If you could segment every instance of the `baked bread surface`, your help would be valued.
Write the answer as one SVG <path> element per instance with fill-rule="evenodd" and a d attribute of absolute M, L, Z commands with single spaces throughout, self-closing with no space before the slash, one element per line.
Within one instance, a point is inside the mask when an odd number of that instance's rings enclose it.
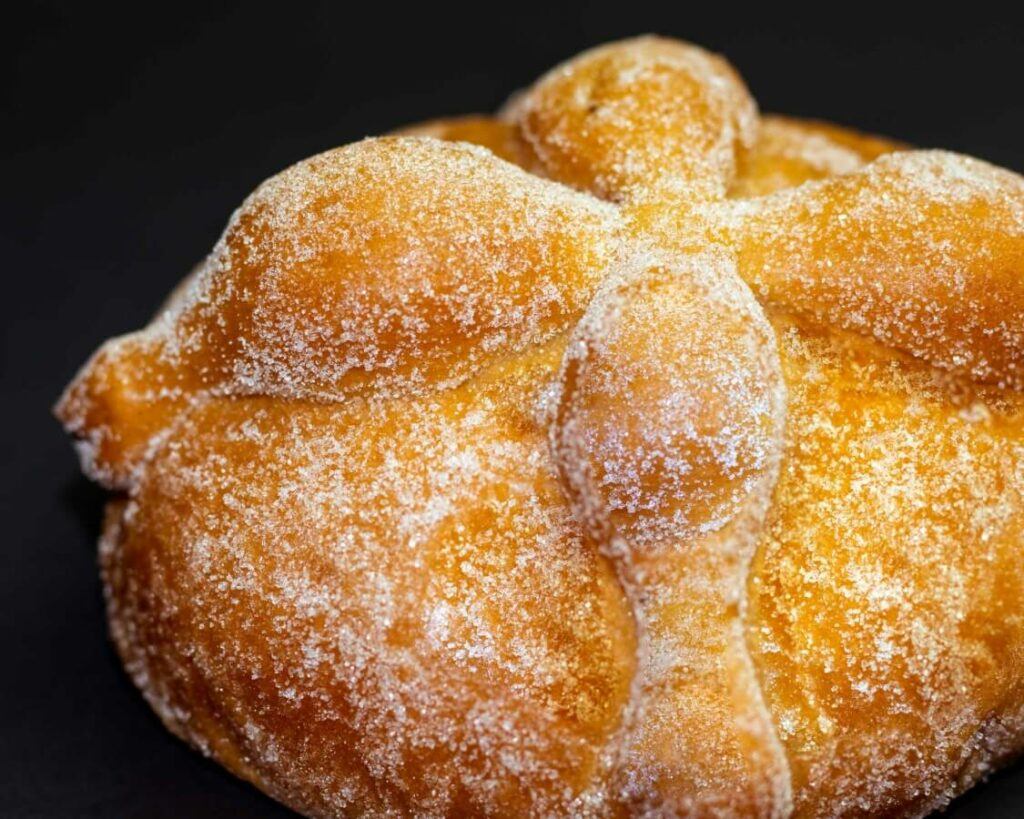
<path fill-rule="evenodd" d="M 320 154 L 265 182 L 234 214 L 218 246 L 145 329 L 105 343 L 67 389 L 56 412 L 77 439 L 86 473 L 113 490 L 100 549 L 112 635 L 127 669 L 167 728 L 277 799 L 308 815 L 920 816 L 940 807 L 1024 747 L 1024 396 L 1024 179 L 956 153 L 918 150 L 830 125 L 761 115 L 737 73 L 721 58 L 679 41 L 643 37 L 584 52 L 518 95 L 498 116 L 436 121 Z"/>

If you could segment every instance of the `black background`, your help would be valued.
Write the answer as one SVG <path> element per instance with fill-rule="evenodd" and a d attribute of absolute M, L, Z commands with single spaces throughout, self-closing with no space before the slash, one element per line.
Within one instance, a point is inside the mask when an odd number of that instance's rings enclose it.
<path fill-rule="evenodd" d="M 0 555 L 0 664 L 0 815 L 9 816 L 209 817 L 234 815 L 285 816 L 287 812 L 193 753 L 163 730 L 124 677 L 107 643 L 93 555 L 103 494 L 79 476 L 74 455 L 48 410 L 63 385 L 103 338 L 141 326 L 177 279 L 212 246 L 229 213 L 260 180 L 306 155 L 418 119 L 493 108 L 549 66 L 596 42 L 648 31 L 678 35 L 727 54 L 742 72 L 764 110 L 827 118 L 924 145 L 957 148 L 1024 172 L 1021 28 L 972 9 L 898 20 L 891 10 L 834 5 L 787 16 L 776 3 L 759 13 L 731 5 L 618 3 L 571 8 L 479 5 L 467 11 L 427 3 L 410 10 L 391 3 L 306 5 L 290 2 L 111 7 L 32 3 L 0 22 L 3 29 L 2 206 L 0 237 L 2 519 L 9 528 Z M 957 802 L 949 816 L 992 817 L 1024 814 L 1024 766 L 1017 766 Z"/>

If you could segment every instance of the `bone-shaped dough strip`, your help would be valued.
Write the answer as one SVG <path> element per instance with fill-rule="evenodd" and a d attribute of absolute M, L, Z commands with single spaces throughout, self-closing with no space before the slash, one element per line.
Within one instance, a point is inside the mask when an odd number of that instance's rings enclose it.
<path fill-rule="evenodd" d="M 856 330 L 948 370 L 963 372 L 978 381 L 1024 389 L 1024 177 L 975 159 L 939 150 L 891 153 L 849 174 L 807 184 L 754 201 L 724 206 L 712 219 L 711 232 L 737 250 L 740 273 L 765 302 L 784 307 L 827 326 Z"/>
<path fill-rule="evenodd" d="M 87 472 L 109 486 L 126 486 L 140 462 L 189 401 L 201 393 L 343 400 L 369 391 L 397 393 L 455 385 L 492 359 L 544 340 L 572 325 L 583 311 L 618 247 L 620 217 L 613 206 L 526 173 L 477 147 L 422 138 L 369 139 L 307 159 L 265 182 L 240 208 L 192 284 L 148 329 L 105 344 L 68 388 L 56 411 L 69 430 L 85 437 L 83 453 Z"/>
<path fill-rule="evenodd" d="M 589 50 L 552 70 L 515 101 L 508 115 L 517 118 L 524 135 L 550 177 L 614 201 L 668 198 L 685 201 L 721 198 L 736 171 L 737 152 L 754 144 L 757 124 L 757 107 L 738 74 L 723 58 L 691 44 L 659 37 L 639 37 Z"/>
<path fill-rule="evenodd" d="M 561 394 L 551 428 L 552 453 L 574 509 L 602 550 L 612 557 L 638 623 L 638 667 L 621 735 L 609 751 L 602 795 L 614 804 L 672 815 L 784 815 L 790 802 L 788 769 L 762 696 L 744 637 L 745 579 L 775 479 L 781 450 L 785 400 L 774 335 L 726 254 L 660 257 L 643 252 L 630 260 L 593 302 L 568 348 L 561 376 Z"/>
<path fill-rule="evenodd" d="M 763 299 L 831 327 L 855 330 L 946 369 L 962 372 L 978 381 L 1024 389 L 1024 178 L 978 160 L 941 151 L 906 151 L 882 156 L 863 168 L 752 201 L 724 202 L 738 167 L 748 170 L 757 129 L 756 110 L 741 81 L 721 59 L 687 43 L 642 37 L 584 52 L 546 75 L 515 102 L 510 111 L 549 175 L 623 205 L 639 236 L 658 236 L 669 248 L 701 247 L 711 238 L 738 250 L 740 273 Z M 890 149 L 892 144 L 838 133 L 862 157 Z M 790 166 L 782 172 L 798 176 L 802 169 Z"/>

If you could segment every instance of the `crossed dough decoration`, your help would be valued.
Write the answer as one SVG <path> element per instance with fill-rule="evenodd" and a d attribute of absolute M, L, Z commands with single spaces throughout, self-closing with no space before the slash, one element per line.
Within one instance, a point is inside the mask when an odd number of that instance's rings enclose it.
<path fill-rule="evenodd" d="M 917 816 L 942 806 L 1024 746 L 1024 178 L 974 159 L 778 117 L 761 117 L 740 78 L 723 59 L 679 41 L 641 37 L 584 52 L 515 97 L 499 116 L 440 121 L 322 153 L 264 182 L 233 216 L 219 244 L 146 329 L 105 343 L 68 388 L 56 411 L 78 442 L 87 474 L 120 494 L 110 504 L 100 549 L 113 638 L 129 672 L 168 728 L 276 798 L 309 815 Z"/>

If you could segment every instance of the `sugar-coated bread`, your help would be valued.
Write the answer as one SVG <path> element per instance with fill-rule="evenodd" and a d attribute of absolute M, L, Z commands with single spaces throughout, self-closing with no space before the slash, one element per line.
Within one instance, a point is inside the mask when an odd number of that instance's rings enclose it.
<path fill-rule="evenodd" d="M 904 144 L 882 137 L 869 135 L 828 123 L 765 114 L 761 119 L 757 139 L 752 148 L 740 154 L 737 172 L 729 191 L 731 198 L 750 198 L 797 186 L 804 182 L 850 172 L 886 153 L 910 148 Z"/>
<path fill-rule="evenodd" d="M 559 332 L 582 311 L 613 257 L 620 218 L 611 206 L 530 175 L 476 147 L 411 137 L 368 140 L 318 155 L 297 164 L 261 185 L 233 216 L 223 236 L 189 286 L 146 330 L 107 343 L 70 387 L 58 410 L 68 427 L 83 438 L 87 470 L 108 485 L 120 487 L 183 408 L 198 395 L 270 395 L 331 401 L 375 391 L 393 393 L 457 383 L 488 359 L 525 348 Z"/>
<path fill-rule="evenodd" d="M 639 644 L 631 694 L 606 771 L 596 787 L 611 812 L 680 815 L 722 813 L 773 816 L 785 813 L 791 802 L 788 767 L 760 689 L 744 635 L 745 583 L 777 476 L 783 441 L 785 391 L 774 336 L 764 314 L 737 274 L 733 259 L 722 253 L 667 255 L 640 253 L 609 278 L 572 336 L 558 383 L 558 405 L 552 420 L 552 454 L 575 514 L 600 549 L 612 559 L 635 618 Z"/>
<path fill-rule="evenodd" d="M 740 78 L 726 60 L 695 46 L 666 38 L 643 37 L 594 48 L 553 69 L 515 102 L 513 114 L 546 172 L 553 178 L 614 201 L 658 195 L 683 203 L 690 200 L 721 197 L 734 175 L 739 153 L 753 146 L 757 124 L 757 106 Z"/>
<path fill-rule="evenodd" d="M 727 61 L 686 43 L 647 36 L 583 52 L 517 95 L 500 115 L 439 120 L 323 153 L 268 179 L 236 211 L 217 246 L 144 329 L 105 343 L 70 384 L 57 408 L 92 477 L 120 494 L 109 504 L 100 551 L 112 636 L 128 671 L 167 728 L 275 798 L 310 816 L 488 816 L 907 817 L 927 815 L 1024 750 L 1024 263 L 1024 178 L 981 161 L 809 121 L 763 116 Z"/>

